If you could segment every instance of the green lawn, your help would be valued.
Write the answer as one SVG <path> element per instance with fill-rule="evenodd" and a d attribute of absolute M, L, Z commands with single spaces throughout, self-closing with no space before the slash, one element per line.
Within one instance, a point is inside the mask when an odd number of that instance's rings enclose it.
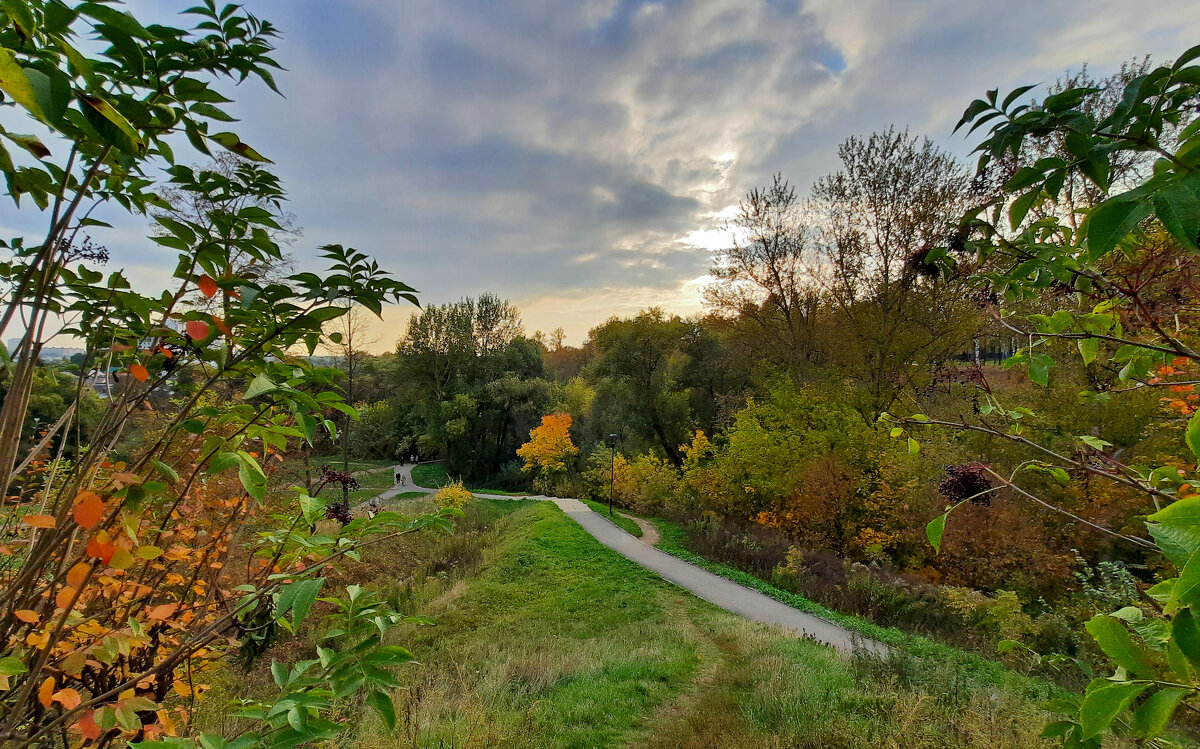
<path fill-rule="evenodd" d="M 366 749 L 401 746 L 440 747 L 806 747 L 1007 748 L 1043 746 L 1038 736 L 1045 718 L 1034 702 L 1044 695 L 974 673 L 959 673 L 942 661 L 899 652 L 888 661 L 843 657 L 829 649 L 741 619 L 693 597 L 603 547 L 550 503 L 498 502 L 479 504 L 505 514 L 478 542 L 487 544 L 478 563 L 462 578 L 447 578 L 441 594 L 420 609 L 436 621 L 435 627 L 407 625 L 395 640 L 412 648 L 422 663 L 398 672 L 407 687 L 393 692 L 402 726 L 390 736 L 371 712 L 362 709 L 346 717 L 352 734 L 338 745 Z"/>
<path fill-rule="evenodd" d="M 418 486 L 429 488 L 438 488 L 449 482 L 450 478 L 443 463 L 421 463 L 412 468 L 412 482 Z"/>
<path fill-rule="evenodd" d="M 583 502 L 596 512 L 615 523 L 619 527 L 631 534 L 639 538 L 644 534 L 641 528 L 635 521 L 623 516 L 614 508 L 613 516 L 609 517 L 609 510 L 607 504 L 584 498 Z"/>

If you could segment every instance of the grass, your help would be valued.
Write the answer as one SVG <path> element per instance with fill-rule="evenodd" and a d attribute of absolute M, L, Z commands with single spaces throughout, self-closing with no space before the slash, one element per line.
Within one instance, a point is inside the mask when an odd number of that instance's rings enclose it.
<path fill-rule="evenodd" d="M 419 486 L 427 488 L 438 488 L 450 482 L 450 478 L 443 463 L 436 462 L 434 463 L 422 463 L 413 467 L 411 472 L 413 483 Z"/>
<path fill-rule="evenodd" d="M 474 493 L 483 494 L 488 494 L 501 496 L 522 497 L 527 497 L 534 493 L 530 492 L 518 492 L 486 488 L 481 488 L 471 487 L 470 491 Z"/>
<path fill-rule="evenodd" d="M 372 749 L 387 747 L 752 747 L 845 748 L 866 746 L 927 748 L 1020 747 L 1042 746 L 1037 736 L 1046 718 L 1033 701 L 1045 695 L 1017 690 L 935 660 L 900 651 L 890 660 L 844 657 L 827 648 L 736 617 L 691 596 L 604 547 L 548 502 L 473 502 L 468 512 L 493 512 L 493 527 L 469 537 L 479 558 L 442 580 L 440 593 L 418 609 L 436 620 L 435 627 L 406 626 L 396 639 L 412 649 L 423 664 L 399 670 L 405 688 L 393 692 L 401 722 L 397 732 L 389 735 L 373 713 L 363 710 L 345 716 L 351 732 L 338 746 Z M 378 562 L 379 579 L 398 579 L 395 561 Z"/>
<path fill-rule="evenodd" d="M 640 538 L 643 534 L 641 527 L 634 521 L 624 516 L 614 509 L 614 513 L 610 518 L 607 504 L 588 499 L 581 500 L 595 511 L 611 521 L 623 530 L 630 534 Z"/>

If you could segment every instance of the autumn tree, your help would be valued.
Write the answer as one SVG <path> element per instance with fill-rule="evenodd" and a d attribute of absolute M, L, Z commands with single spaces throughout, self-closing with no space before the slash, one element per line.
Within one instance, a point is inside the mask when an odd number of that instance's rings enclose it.
<path fill-rule="evenodd" d="M 524 471 L 536 474 L 536 484 L 544 490 L 553 489 L 556 480 L 566 474 L 570 467 L 570 462 L 579 452 L 570 437 L 570 428 L 573 420 L 569 414 L 558 412 L 543 416 L 541 424 L 529 432 L 530 440 L 517 449 L 517 455 L 524 460 Z"/>

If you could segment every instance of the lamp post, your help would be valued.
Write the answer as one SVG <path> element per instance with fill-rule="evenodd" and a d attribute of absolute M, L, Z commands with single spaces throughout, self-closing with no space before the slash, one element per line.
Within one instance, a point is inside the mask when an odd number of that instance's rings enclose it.
<path fill-rule="evenodd" d="M 619 438 L 617 434 L 614 433 L 609 435 L 608 440 L 609 444 L 612 449 L 612 455 L 610 469 L 610 491 L 609 512 L 611 518 L 613 515 L 613 499 L 615 480 L 615 456 L 617 443 Z"/>

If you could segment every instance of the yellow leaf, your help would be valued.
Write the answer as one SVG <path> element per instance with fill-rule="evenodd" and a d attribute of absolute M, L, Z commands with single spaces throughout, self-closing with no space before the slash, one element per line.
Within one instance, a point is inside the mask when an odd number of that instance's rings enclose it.
<path fill-rule="evenodd" d="M 121 548 L 117 548 L 108 563 L 109 568 L 122 570 L 127 569 L 134 561 L 134 557 L 128 550 Z"/>
<path fill-rule="evenodd" d="M 137 555 L 141 558 L 147 560 L 152 560 L 161 556 L 164 552 L 159 547 L 149 545 L 138 548 Z"/>

